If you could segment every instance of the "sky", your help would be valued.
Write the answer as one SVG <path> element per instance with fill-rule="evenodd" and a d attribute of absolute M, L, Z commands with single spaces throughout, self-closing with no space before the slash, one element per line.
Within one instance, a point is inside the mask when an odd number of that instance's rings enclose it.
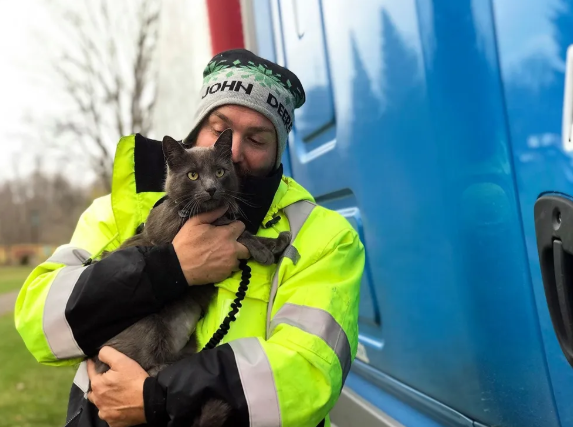
<path fill-rule="evenodd" d="M 85 182 L 93 179 L 86 164 L 88 158 L 71 145 L 69 151 L 75 153 L 63 160 L 64 153 L 49 148 L 56 144 L 62 144 L 62 140 L 55 141 L 46 130 L 51 118 L 64 117 L 73 106 L 62 90 L 53 68 L 63 50 L 74 50 L 78 42 L 62 30 L 61 11 L 73 7 L 81 7 L 85 4 L 99 4 L 99 0 L 70 1 L 62 0 L 0 0 L 0 117 L 0 181 L 30 172 L 35 166 L 34 157 L 41 156 L 43 169 L 49 171 L 63 171 Z M 189 101 L 199 92 L 202 71 L 211 54 L 204 0 L 163 0 L 160 30 L 161 39 L 158 48 L 156 61 L 159 68 L 159 94 L 156 106 L 154 130 L 149 137 L 160 138 L 167 134 L 179 138 L 184 137 L 192 120 L 194 105 Z M 131 30 L 129 19 L 134 17 L 133 9 L 136 2 L 109 2 L 112 6 L 112 20 L 117 39 L 126 39 Z M 109 143 L 112 150 L 117 142 L 114 137 Z M 63 143 L 73 144 L 72 140 Z"/>
<path fill-rule="evenodd" d="M 61 0 L 21 0 L 17 1 L 0 0 L 2 11 L 0 15 L 0 98 L 0 180 L 26 175 L 40 165 L 41 169 L 48 172 L 60 171 L 79 184 L 92 182 L 95 177 L 90 168 L 90 157 L 79 151 L 80 146 L 67 136 L 56 138 L 50 130 L 55 119 L 65 117 L 75 108 L 63 89 L 62 81 L 55 71 L 55 67 L 64 50 L 77 57 L 78 42 L 63 22 L 62 14 L 69 10 L 84 11 L 86 6 L 98 4 L 98 0 L 77 1 L 72 3 Z M 124 36 L 125 30 L 120 27 L 116 33 Z M 116 141 L 110 142 L 109 146 L 113 151 Z M 112 14 L 119 17 L 111 19 L 120 19 L 122 14 Z"/>
<path fill-rule="evenodd" d="M 53 102 L 54 90 L 46 81 L 45 69 L 50 63 L 46 60 L 51 48 L 50 43 L 42 43 L 41 38 L 44 34 L 46 40 L 57 33 L 57 29 L 46 6 L 50 5 L 48 1 L 34 0 L 21 0 L 17 1 L 0 0 L 1 13 L 0 18 L 0 180 L 13 176 L 17 171 L 24 172 L 30 169 L 33 161 L 25 158 L 26 154 L 39 151 L 40 138 L 38 132 L 30 123 L 30 119 L 45 116 L 47 112 L 56 110 L 62 104 Z"/>

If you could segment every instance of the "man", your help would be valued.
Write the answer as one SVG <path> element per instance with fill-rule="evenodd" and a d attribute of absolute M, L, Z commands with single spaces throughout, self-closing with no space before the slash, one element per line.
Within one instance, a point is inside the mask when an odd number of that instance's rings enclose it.
<path fill-rule="evenodd" d="M 96 426 L 108 424 L 115 427 L 147 423 L 154 426 L 191 425 L 206 401 L 216 397 L 231 406 L 229 426 L 308 426 L 329 425 L 327 414 L 336 402 L 356 351 L 359 289 L 364 263 L 364 248 L 348 222 L 336 213 L 313 204 L 312 196 L 293 180 L 282 176 L 281 156 L 294 120 L 294 110 L 304 103 L 304 90 L 294 73 L 245 50 L 231 50 L 215 56 L 205 69 L 203 87 L 193 130 L 183 142 L 186 146 L 212 146 L 223 129 L 233 129 L 233 160 L 241 178 L 241 189 L 245 197 L 242 221 L 219 227 L 209 224 L 225 212 L 219 210 L 188 219 L 170 245 L 122 249 L 94 264 L 104 250 L 113 250 L 140 228 L 154 204 L 161 199 L 165 165 L 160 145 L 139 135 L 123 138 L 118 145 L 113 172 L 112 194 L 96 200 L 81 217 L 69 245 L 64 245 L 30 274 L 16 302 L 15 323 L 27 346 L 40 363 L 66 366 L 96 354 L 105 342 L 130 325 L 184 294 L 186 287 L 217 283 L 218 294 L 195 330 L 201 349 L 211 338 L 229 311 L 241 278 L 238 261 L 249 257 L 247 249 L 236 241 L 245 227 L 261 236 L 276 237 L 281 231 L 292 230 L 293 240 L 278 265 L 267 267 L 249 261 L 253 276 L 241 309 L 220 346 L 202 351 L 164 369 L 153 379 L 134 361 L 107 346 L 98 353 L 101 360 L 109 364 L 112 369 L 103 375 L 96 375 L 91 364 L 82 363 L 72 386 L 68 414 L 69 426 Z"/>

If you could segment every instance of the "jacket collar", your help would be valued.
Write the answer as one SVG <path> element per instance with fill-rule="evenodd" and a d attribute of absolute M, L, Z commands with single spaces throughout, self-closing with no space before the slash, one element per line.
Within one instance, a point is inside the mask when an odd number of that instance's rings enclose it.
<path fill-rule="evenodd" d="M 112 207 L 119 232 L 121 241 L 125 240 L 133 235 L 138 226 L 146 220 L 150 210 L 160 198 L 164 196 L 163 188 L 166 175 L 166 166 L 160 141 L 147 138 L 139 134 L 135 134 L 121 139 L 117 147 L 114 162 L 112 184 Z M 255 234 L 261 223 L 265 224 L 273 218 L 283 208 L 299 200 L 313 200 L 312 196 L 292 179 L 282 176 L 282 167 L 275 174 L 262 180 L 254 178 L 250 180 L 250 189 L 245 187 L 244 192 L 250 192 L 259 200 L 265 200 L 264 206 L 259 206 L 256 212 L 244 208 L 252 223 L 247 225 L 249 230 Z M 265 198 L 255 193 L 265 192 Z"/>

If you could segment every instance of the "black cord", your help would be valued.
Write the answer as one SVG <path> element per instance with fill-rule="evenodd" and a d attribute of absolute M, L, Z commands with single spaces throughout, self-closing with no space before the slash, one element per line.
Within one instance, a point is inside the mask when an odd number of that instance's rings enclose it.
<path fill-rule="evenodd" d="M 218 329 L 213 335 L 209 342 L 205 345 L 204 349 L 211 349 L 217 346 L 230 329 L 230 323 L 236 320 L 236 316 L 239 310 L 242 306 L 241 302 L 245 296 L 250 282 L 251 274 L 251 269 L 247 264 L 247 260 L 240 260 L 239 266 L 242 271 L 241 281 L 235 299 L 231 305 L 231 310 L 225 318 Z"/>

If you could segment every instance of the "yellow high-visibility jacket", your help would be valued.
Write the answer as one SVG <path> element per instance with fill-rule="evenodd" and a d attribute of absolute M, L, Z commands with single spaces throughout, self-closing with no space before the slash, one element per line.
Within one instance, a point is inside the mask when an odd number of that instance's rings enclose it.
<path fill-rule="evenodd" d="M 195 419 L 201 408 L 201 402 L 212 397 L 222 398 L 230 404 L 235 425 L 266 426 L 307 426 L 330 425 L 327 415 L 337 399 L 356 352 L 358 335 L 357 326 L 360 283 L 365 261 L 364 249 L 357 234 L 346 219 L 337 213 L 316 205 L 308 192 L 290 178 L 282 177 L 269 210 L 262 223 L 272 225 L 259 228 L 257 235 L 275 238 L 281 231 L 292 230 L 294 238 L 278 265 L 263 266 L 251 261 L 252 276 L 247 293 L 235 321 L 219 346 L 199 353 L 168 367 L 155 378 L 146 380 L 144 395 L 148 423 L 155 425 L 180 425 L 180 420 Z M 166 303 L 180 296 L 187 287 L 172 246 L 123 249 L 94 264 L 88 263 L 106 250 L 114 250 L 145 221 L 150 210 L 162 196 L 163 159 L 159 143 L 137 135 L 121 138 L 116 154 L 111 195 L 97 199 L 82 215 L 70 243 L 62 246 L 31 273 L 20 292 L 15 308 L 15 324 L 28 349 L 40 363 L 51 365 L 71 365 L 93 355 L 110 338 L 143 317 L 157 311 Z M 200 348 L 209 340 L 229 311 L 241 278 L 240 271 L 217 285 L 218 292 L 196 331 Z M 83 396 L 87 388 L 85 368 L 82 363 L 72 387 L 68 417 L 75 418 L 72 425 L 87 426 L 98 425 L 97 412 Z"/>

